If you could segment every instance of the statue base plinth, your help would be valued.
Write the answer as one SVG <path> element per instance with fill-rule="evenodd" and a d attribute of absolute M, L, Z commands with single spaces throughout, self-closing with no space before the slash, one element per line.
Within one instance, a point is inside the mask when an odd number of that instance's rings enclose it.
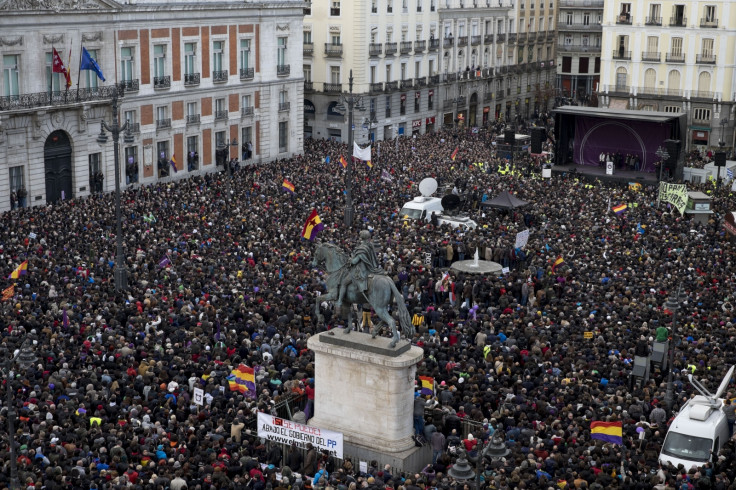
<path fill-rule="evenodd" d="M 409 471 L 418 471 L 427 458 L 417 456 L 423 448 L 416 448 L 413 438 L 413 420 L 414 384 L 417 363 L 423 359 L 423 349 L 402 341 L 394 349 L 388 348 L 389 338 L 379 337 L 373 339 L 370 335 L 353 331 L 347 335 L 340 328 L 310 337 L 307 345 L 315 354 L 315 384 L 314 417 L 309 420 L 309 425 L 343 433 L 345 454 L 357 460 L 375 459 Z"/>

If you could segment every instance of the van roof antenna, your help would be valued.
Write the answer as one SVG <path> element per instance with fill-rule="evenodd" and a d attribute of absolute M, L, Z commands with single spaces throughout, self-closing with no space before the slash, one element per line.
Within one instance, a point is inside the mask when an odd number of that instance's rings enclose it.
<path fill-rule="evenodd" d="M 708 400 L 709 405 L 716 408 L 721 406 L 718 400 L 725 391 L 733 375 L 736 366 L 731 366 L 731 367 L 722 381 L 715 393 L 710 393 L 700 381 L 695 378 L 692 374 L 688 374 L 688 380 L 695 389 Z"/>

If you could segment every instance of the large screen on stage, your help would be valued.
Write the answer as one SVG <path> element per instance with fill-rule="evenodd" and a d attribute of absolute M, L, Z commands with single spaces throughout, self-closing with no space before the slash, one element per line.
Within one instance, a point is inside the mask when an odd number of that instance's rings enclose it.
<path fill-rule="evenodd" d="M 652 122 L 633 120 L 602 118 L 578 115 L 575 119 L 575 132 L 573 148 L 574 152 L 574 163 L 580 165 L 598 165 L 601 153 L 614 154 L 620 153 L 625 159 L 627 154 L 636 155 L 642 160 L 641 171 L 648 172 L 656 172 L 655 163 L 659 161 L 656 151 L 670 133 L 669 123 Z"/>

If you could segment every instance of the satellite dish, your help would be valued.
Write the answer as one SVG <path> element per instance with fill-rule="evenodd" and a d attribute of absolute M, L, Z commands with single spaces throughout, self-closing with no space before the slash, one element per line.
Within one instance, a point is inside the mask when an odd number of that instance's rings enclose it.
<path fill-rule="evenodd" d="M 733 375 L 736 366 L 731 366 L 731 367 L 727 374 L 722 381 L 718 389 L 714 395 L 714 398 L 720 398 L 727 388 Z"/>
<path fill-rule="evenodd" d="M 419 191 L 423 197 L 430 197 L 436 190 L 438 185 L 436 179 L 429 177 L 431 178 L 426 178 L 421 181 L 419 185 Z"/>
<path fill-rule="evenodd" d="M 454 194 L 448 194 L 441 199 L 441 203 L 443 208 L 447 213 L 451 213 L 454 210 L 460 207 L 461 202 L 460 197 Z"/>

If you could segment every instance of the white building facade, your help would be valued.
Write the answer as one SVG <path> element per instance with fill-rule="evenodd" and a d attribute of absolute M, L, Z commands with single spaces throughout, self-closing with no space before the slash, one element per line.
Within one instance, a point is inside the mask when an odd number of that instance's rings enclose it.
<path fill-rule="evenodd" d="M 268 6 L 253 2 L 182 0 L 172 3 L 155 0 L 132 0 L 125 4 L 109 0 L 0 0 L 0 63 L 4 72 L 0 82 L 0 176 L 0 211 L 10 208 L 10 191 L 26 190 L 26 205 L 39 205 L 114 189 L 115 170 L 112 141 L 104 145 L 97 142 L 101 120 L 111 123 L 111 99 L 117 92 L 120 124 L 129 123 L 134 141 L 128 145 L 120 136 L 120 181 L 124 184 L 143 184 L 214 170 L 229 158 L 248 156 L 257 163 L 290 156 L 303 152 L 303 118 L 302 37 L 303 1 L 283 0 Z M 70 69 L 73 85 L 67 91 L 63 75 L 52 72 L 52 49 L 56 49 Z M 92 70 L 77 71 L 83 46 L 98 63 L 106 80 L 99 79 Z"/>
<path fill-rule="evenodd" d="M 574 99 L 582 103 L 595 102 L 594 93 L 598 91 L 600 78 L 602 29 L 604 0 L 559 0 L 559 12 L 557 20 L 558 41 L 557 50 L 557 87 L 561 96 Z"/>
<path fill-rule="evenodd" d="M 734 61 L 736 54 L 736 9 L 730 1 L 718 1 L 699 2 L 691 1 L 661 2 L 617 1 L 605 3 L 603 27 L 600 105 L 605 107 L 649 110 L 688 114 L 688 128 L 686 140 L 681 142 L 685 149 L 716 147 L 721 140 L 729 147 L 733 147 L 734 101 Z"/>

